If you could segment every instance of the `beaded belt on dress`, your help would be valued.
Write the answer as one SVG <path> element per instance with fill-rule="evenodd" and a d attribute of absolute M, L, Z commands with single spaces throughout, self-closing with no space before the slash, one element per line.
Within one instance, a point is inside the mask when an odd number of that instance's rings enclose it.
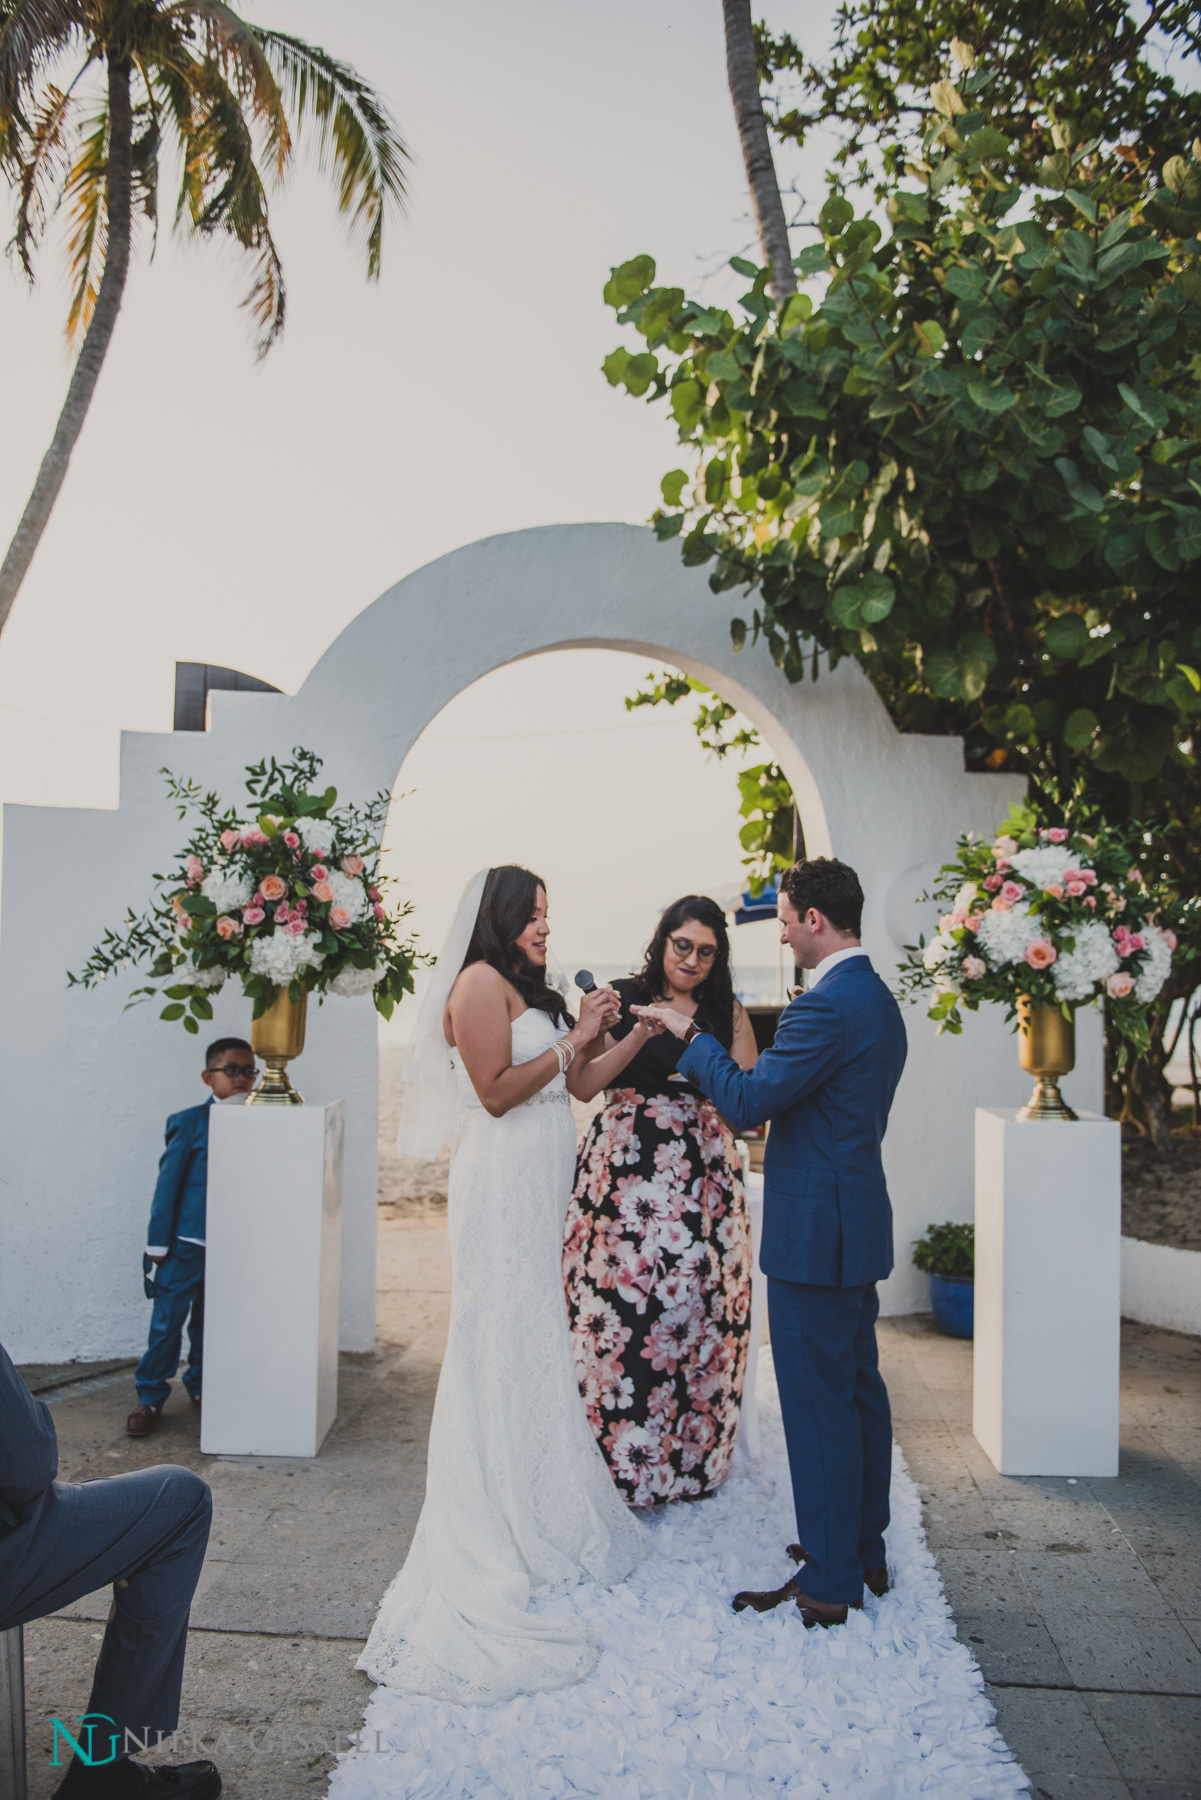
<path fill-rule="evenodd" d="M 551 1091 L 544 1089 L 536 1093 L 525 1102 L 520 1103 L 520 1106 L 528 1107 L 538 1105 L 564 1102 L 569 1103 L 570 1097 L 565 1088 Z"/>

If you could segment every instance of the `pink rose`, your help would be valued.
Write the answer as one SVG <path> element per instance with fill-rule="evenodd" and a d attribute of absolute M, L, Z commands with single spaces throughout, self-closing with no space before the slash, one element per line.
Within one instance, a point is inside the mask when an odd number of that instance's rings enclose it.
<path fill-rule="evenodd" d="M 301 841 L 297 833 L 290 829 L 283 834 L 283 841 L 287 847 L 294 850 L 299 847 Z"/>
<path fill-rule="evenodd" d="M 1011 856 L 1017 850 L 1017 841 L 1008 835 L 1000 835 L 992 846 L 993 853 L 999 858 Z"/>
<path fill-rule="evenodd" d="M 1000 888 L 1002 884 L 1003 878 L 1000 874 L 993 874 L 985 878 L 983 885 L 988 891 L 994 891 Z"/>
<path fill-rule="evenodd" d="M 1025 950 L 1024 957 L 1029 966 L 1037 970 L 1048 968 L 1057 960 L 1057 952 L 1048 939 L 1039 939 L 1032 942 Z"/>
<path fill-rule="evenodd" d="M 1054 844 L 1061 844 L 1067 841 L 1069 833 L 1065 828 L 1048 828 L 1039 835 Z"/>
<path fill-rule="evenodd" d="M 334 898 L 334 891 L 328 880 L 323 878 L 316 881 L 312 887 L 312 897 L 319 902 L 324 903 L 332 902 Z"/>
<path fill-rule="evenodd" d="M 287 902 L 283 901 L 276 908 L 273 915 L 276 922 L 281 924 L 286 923 L 292 915 L 291 910 Z"/>
<path fill-rule="evenodd" d="M 386 914 L 384 908 L 379 904 L 375 904 L 373 907 L 374 916 L 377 921 L 383 922 L 386 918 Z"/>
<path fill-rule="evenodd" d="M 961 967 L 962 975 L 969 980 L 976 980 L 982 978 L 987 972 L 987 966 L 983 960 L 974 956 L 964 957 Z"/>
<path fill-rule="evenodd" d="M 243 923 L 247 925 L 256 925 L 262 922 L 265 916 L 263 908 L 254 904 L 243 909 L 242 915 Z"/>
<path fill-rule="evenodd" d="M 1069 881 L 1067 884 L 1067 892 L 1070 897 L 1078 897 L 1086 893 L 1085 885 L 1079 881 Z"/>
<path fill-rule="evenodd" d="M 1113 908 L 1118 912 L 1125 911 L 1127 904 L 1126 897 L 1114 892 L 1111 896 Z"/>
<path fill-rule="evenodd" d="M 216 929 L 219 936 L 226 940 L 230 939 L 235 935 L 240 935 L 242 931 L 242 924 L 231 916 L 223 915 L 216 920 Z"/>
<path fill-rule="evenodd" d="M 192 885 L 198 885 L 204 878 L 206 872 L 204 864 L 198 856 L 192 854 L 187 858 L 186 869 L 187 881 Z"/>
<path fill-rule="evenodd" d="M 265 900 L 269 902 L 281 901 L 287 893 L 287 884 L 279 875 L 269 874 L 262 878 L 260 885 L 260 890 Z"/>
<path fill-rule="evenodd" d="M 293 912 L 303 914 L 307 913 L 308 905 L 308 900 L 302 898 L 294 903 Z"/>
<path fill-rule="evenodd" d="M 328 880 L 328 870 L 322 863 L 315 863 L 309 870 L 310 879 L 316 882 Z"/>
<path fill-rule="evenodd" d="M 1095 870 L 1087 868 L 1080 870 L 1078 878 L 1088 886 L 1096 886 L 1098 879 Z"/>
<path fill-rule="evenodd" d="M 350 910 L 341 905 L 332 905 L 328 917 L 328 922 L 333 929 L 338 930 L 347 928 L 352 922 Z"/>
<path fill-rule="evenodd" d="M 1083 900 L 1083 904 L 1091 909 L 1095 910 L 1097 903 L 1095 896 L 1091 895 L 1086 895 Z"/>
<path fill-rule="evenodd" d="M 1001 871 L 1006 870 L 1010 865 L 1010 858 L 1007 856 L 1000 855 L 995 858 L 995 866 L 996 870 Z"/>
<path fill-rule="evenodd" d="M 266 836 L 260 829 L 252 827 L 243 832 L 241 838 L 243 846 L 248 847 L 261 845 L 269 842 Z"/>
<path fill-rule="evenodd" d="M 1000 891 L 1001 896 L 1011 906 L 1024 897 L 1025 888 L 1017 882 L 1010 880 L 1004 882 Z"/>
<path fill-rule="evenodd" d="M 1170 929 L 1164 927 L 1161 931 L 1161 936 L 1169 951 L 1174 953 L 1177 948 L 1178 942 L 1177 935 Z"/>
<path fill-rule="evenodd" d="M 350 877 L 358 876 L 362 873 L 365 865 L 362 857 L 355 854 L 343 858 L 341 864 L 342 872 Z"/>
<path fill-rule="evenodd" d="M 317 857 L 318 861 L 324 863 L 328 856 L 328 850 L 324 848 L 316 848 L 310 847 L 311 853 Z"/>
<path fill-rule="evenodd" d="M 979 928 L 982 915 L 978 914 L 968 914 L 964 920 L 964 927 L 970 932 L 975 933 Z"/>
<path fill-rule="evenodd" d="M 1134 978 L 1129 972 L 1119 971 L 1110 975 L 1106 981 L 1106 989 L 1110 996 L 1116 999 L 1126 998 L 1134 988 Z"/>
<path fill-rule="evenodd" d="M 1001 894 L 997 894 L 992 901 L 992 910 L 1000 911 L 1007 911 L 1012 909 L 1012 903 Z"/>
<path fill-rule="evenodd" d="M 294 914 L 286 924 L 284 928 L 288 934 L 297 935 L 304 933 L 307 927 L 307 923 L 303 916 Z"/>
<path fill-rule="evenodd" d="M 379 902 L 381 897 L 379 889 L 373 886 L 369 886 L 367 890 L 369 898 L 374 902 Z"/>
<path fill-rule="evenodd" d="M 227 853 L 237 848 L 241 841 L 240 834 L 232 829 L 227 829 L 220 835 L 220 843 Z"/>
<path fill-rule="evenodd" d="M 1057 900 L 1062 900 L 1064 896 L 1064 889 L 1062 885 L 1058 883 L 1049 883 L 1044 889 L 1045 893 Z"/>
<path fill-rule="evenodd" d="M 1127 953 L 1133 954 L 1142 951 L 1146 946 L 1146 938 L 1141 934 L 1135 933 L 1129 935 L 1127 942 L 1128 946 Z"/>

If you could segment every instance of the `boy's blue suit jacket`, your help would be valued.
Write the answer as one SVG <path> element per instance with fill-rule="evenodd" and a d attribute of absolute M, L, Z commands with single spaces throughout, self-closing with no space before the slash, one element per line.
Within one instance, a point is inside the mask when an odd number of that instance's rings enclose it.
<path fill-rule="evenodd" d="M 169 1116 L 166 1126 L 166 1144 L 161 1158 L 146 1240 L 148 1244 L 171 1247 L 178 1236 L 203 1240 L 206 1233 L 207 1166 L 210 1100 Z"/>
<path fill-rule="evenodd" d="M 864 956 L 831 968 L 814 989 L 791 1002 L 782 1013 L 773 1046 L 761 1055 L 752 1071 L 742 1071 L 711 1034 L 699 1034 L 680 1056 L 679 1071 L 707 1093 L 736 1132 L 771 1120 L 764 1158 L 764 1216 L 760 1266 L 767 1276 L 785 1281 L 836 1287 L 860 1286 L 887 1278 L 893 1267 L 892 1213 L 880 1153 L 889 1110 L 907 1055 L 906 1029 L 897 1002 Z"/>

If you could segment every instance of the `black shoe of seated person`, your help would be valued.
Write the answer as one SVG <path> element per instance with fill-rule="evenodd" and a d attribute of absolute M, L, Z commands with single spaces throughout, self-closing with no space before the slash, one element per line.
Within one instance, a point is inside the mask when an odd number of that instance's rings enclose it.
<path fill-rule="evenodd" d="M 126 1757 L 110 1764 L 89 1766 L 73 1758 L 64 1778 L 55 1791 L 52 1800 L 215 1800 L 222 1794 L 222 1780 L 212 1761 L 200 1760 L 184 1764 L 151 1766 Z"/>

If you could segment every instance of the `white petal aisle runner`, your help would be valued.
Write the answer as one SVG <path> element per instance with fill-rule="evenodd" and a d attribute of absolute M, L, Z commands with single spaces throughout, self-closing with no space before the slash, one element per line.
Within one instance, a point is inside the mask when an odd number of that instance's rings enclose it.
<path fill-rule="evenodd" d="M 994 1726 L 977 1665 L 956 1635 L 920 1522 L 920 1501 L 898 1450 L 894 1449 L 893 1518 L 888 1542 L 895 1589 L 840 1629 L 806 1632 L 794 1607 L 735 1616 L 728 1603 L 735 1590 L 777 1586 L 789 1568 L 782 1547 L 796 1536 L 785 1449 L 769 1349 L 763 1348 L 759 1370 L 763 1455 L 755 1470 L 736 1472 L 708 1502 L 672 1505 L 651 1522 L 656 1552 L 615 1590 L 582 1587 L 548 1610 L 576 1610 L 592 1621 L 606 1646 L 596 1672 L 579 1685 L 486 1708 L 463 1708 L 377 1689 L 369 1703 L 360 1750 L 343 1757 L 328 1790 L 334 1800 L 523 1800 L 579 1795 L 614 1800 L 827 1800 L 907 1800 L 910 1795 L 955 1800 L 1012 1796 L 1029 1785 Z"/>

